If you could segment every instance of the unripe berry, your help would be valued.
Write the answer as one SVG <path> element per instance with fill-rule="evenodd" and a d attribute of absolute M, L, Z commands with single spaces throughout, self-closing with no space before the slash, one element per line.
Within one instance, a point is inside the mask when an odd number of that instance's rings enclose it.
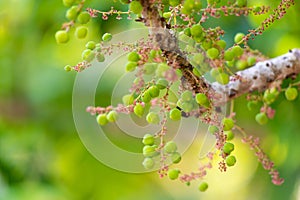
<path fill-rule="evenodd" d="M 236 161 L 236 160 L 235 156 L 231 156 L 233 155 L 229 156 L 226 158 L 226 164 L 228 167 L 233 166 L 235 165 Z"/>
<path fill-rule="evenodd" d="M 150 95 L 149 91 L 145 91 L 142 96 L 141 98 L 144 103 L 149 103 L 151 100 L 152 99 Z"/>
<path fill-rule="evenodd" d="M 152 169 L 154 165 L 155 164 L 153 159 L 152 158 L 148 158 L 148 157 L 144 159 L 143 163 L 142 163 L 145 169 Z"/>
<path fill-rule="evenodd" d="M 115 111 L 111 111 L 107 114 L 107 118 L 109 122 L 115 122 L 118 118 L 118 113 Z"/>
<path fill-rule="evenodd" d="M 102 40 L 105 42 L 107 42 L 111 40 L 112 38 L 112 34 L 108 33 L 106 33 L 102 36 Z"/>
<path fill-rule="evenodd" d="M 164 151 L 167 153 L 172 154 L 170 153 L 175 153 L 177 150 L 177 146 L 175 142 L 171 141 L 170 141 L 166 143 L 164 147 Z"/>
<path fill-rule="evenodd" d="M 182 110 L 187 113 L 192 111 L 194 107 L 193 104 L 194 103 L 188 102 L 183 102 L 181 105 Z"/>
<path fill-rule="evenodd" d="M 147 122 L 150 124 L 158 124 L 160 122 L 160 118 L 158 114 L 154 112 L 149 112 L 146 117 Z"/>
<path fill-rule="evenodd" d="M 198 186 L 199 191 L 204 192 L 208 189 L 208 184 L 206 182 L 202 182 L 199 186 L 199 188 Z"/>
<path fill-rule="evenodd" d="M 87 35 L 88 31 L 87 27 L 83 26 L 80 26 L 76 28 L 75 32 L 75 36 L 79 39 L 84 39 Z"/>
<path fill-rule="evenodd" d="M 239 46 L 234 46 L 231 50 L 234 54 L 235 57 L 239 57 L 244 53 L 244 49 Z"/>
<path fill-rule="evenodd" d="M 77 19 L 80 24 L 84 24 L 88 23 L 91 17 L 89 13 L 85 11 L 86 12 L 82 12 L 78 15 Z"/>
<path fill-rule="evenodd" d="M 137 52 L 133 51 L 134 52 L 130 52 L 127 56 L 128 61 L 137 62 L 140 60 L 140 56 Z"/>
<path fill-rule="evenodd" d="M 225 49 L 226 45 L 226 41 L 224 40 L 219 40 L 215 43 L 222 49 Z"/>
<path fill-rule="evenodd" d="M 78 14 L 78 6 L 73 6 L 67 10 L 66 14 L 66 18 L 70 20 L 75 20 Z"/>
<path fill-rule="evenodd" d="M 212 134 L 214 134 L 219 131 L 219 128 L 216 126 L 211 125 L 210 127 L 209 125 L 208 131 Z"/>
<path fill-rule="evenodd" d="M 247 60 L 248 66 L 252 66 L 255 65 L 256 61 L 256 58 L 252 56 L 248 57 Z"/>
<path fill-rule="evenodd" d="M 236 3 L 238 7 L 243 7 L 247 6 L 247 0 L 237 0 Z"/>
<path fill-rule="evenodd" d="M 288 101 L 292 101 L 296 99 L 298 95 L 298 90 L 296 88 L 290 87 L 288 88 L 287 88 L 285 92 L 285 96 Z"/>
<path fill-rule="evenodd" d="M 176 169 L 169 169 L 168 173 L 168 177 L 172 180 L 176 180 L 179 176 L 180 170 Z"/>
<path fill-rule="evenodd" d="M 63 0 L 63 5 L 67 7 L 69 7 L 73 5 L 75 0 Z"/>
<path fill-rule="evenodd" d="M 132 95 L 128 94 L 129 95 L 125 95 L 122 97 L 122 101 L 125 106 L 131 105 L 134 101 L 134 97 Z"/>
<path fill-rule="evenodd" d="M 180 162 L 181 160 L 181 154 L 177 152 L 176 152 L 172 154 L 171 157 L 172 163 L 176 164 Z"/>
<path fill-rule="evenodd" d="M 72 67 L 70 65 L 66 65 L 64 68 L 64 70 L 68 72 L 72 70 Z"/>
<path fill-rule="evenodd" d="M 149 91 L 150 96 L 153 98 L 155 98 L 159 96 L 160 91 L 157 86 L 154 85 L 150 87 L 150 89 L 149 87 L 147 91 Z"/>
<path fill-rule="evenodd" d="M 88 49 L 94 50 L 96 46 L 96 43 L 94 41 L 90 41 L 84 46 Z"/>
<path fill-rule="evenodd" d="M 184 29 L 184 34 L 190 37 L 191 35 L 191 29 L 189 27 Z"/>
<path fill-rule="evenodd" d="M 92 50 L 88 49 L 87 49 L 83 51 L 82 54 L 82 59 L 88 62 L 90 62 L 95 58 L 95 54 Z"/>
<path fill-rule="evenodd" d="M 234 149 L 234 144 L 227 142 L 226 142 L 223 147 L 223 152 L 229 155 Z"/>
<path fill-rule="evenodd" d="M 234 57 L 234 54 L 232 50 L 226 50 L 224 54 L 224 59 L 227 61 L 232 61 Z"/>
<path fill-rule="evenodd" d="M 99 52 L 96 56 L 97 61 L 100 62 L 104 62 L 105 60 L 105 58 L 104 54 L 100 53 Z"/>
<path fill-rule="evenodd" d="M 212 68 L 210 71 L 210 75 L 214 78 L 215 78 L 222 72 L 223 72 L 222 68 L 218 67 L 220 68 Z"/>
<path fill-rule="evenodd" d="M 157 63 L 145 63 L 144 66 L 144 74 L 149 75 L 151 75 L 156 71 L 157 67 Z"/>
<path fill-rule="evenodd" d="M 143 138 L 142 143 L 145 145 L 153 145 L 155 140 L 154 136 L 150 134 L 145 134 Z"/>
<path fill-rule="evenodd" d="M 138 117 L 142 117 L 144 113 L 145 109 L 140 103 L 137 103 L 134 108 L 134 112 Z"/>
<path fill-rule="evenodd" d="M 232 131 L 230 130 L 228 131 L 224 131 L 224 135 L 226 135 L 226 140 L 229 141 L 233 139 L 234 137 L 234 135 Z"/>
<path fill-rule="evenodd" d="M 55 35 L 56 42 L 59 44 L 67 43 L 69 40 L 69 36 L 67 32 L 68 31 L 62 30 L 60 30 L 56 32 Z"/>
<path fill-rule="evenodd" d="M 138 1 L 132 1 L 130 4 L 129 8 L 130 10 L 131 11 L 135 14 L 141 14 L 141 13 L 143 9 L 143 8 L 140 2 Z"/>
<path fill-rule="evenodd" d="M 143 153 L 144 157 L 153 157 L 159 154 L 158 153 L 156 150 L 157 146 L 158 145 L 153 145 L 149 146 L 151 145 L 147 145 L 143 147 Z"/>
<path fill-rule="evenodd" d="M 263 113 L 259 113 L 255 116 L 255 120 L 261 125 L 263 125 L 267 123 L 268 122 L 268 118 L 266 114 L 267 113 L 261 112 Z"/>
<path fill-rule="evenodd" d="M 246 34 L 241 33 L 237 33 L 234 38 L 234 42 L 236 43 L 240 43 L 245 35 Z"/>
<path fill-rule="evenodd" d="M 190 30 L 191 30 L 191 35 L 194 37 L 201 37 L 203 32 L 202 27 L 201 25 L 197 24 L 196 24 L 192 26 Z"/>
<path fill-rule="evenodd" d="M 106 114 L 99 114 L 96 119 L 98 123 L 98 124 L 102 126 L 107 124 L 108 122 Z"/>
<path fill-rule="evenodd" d="M 174 108 L 170 111 L 169 115 L 171 116 L 169 116 L 170 118 L 171 119 L 175 121 L 182 119 L 181 118 L 181 111 L 176 108 Z"/>
<path fill-rule="evenodd" d="M 137 66 L 137 63 L 135 62 L 128 62 L 125 67 L 126 72 L 131 72 L 135 70 Z"/>
<path fill-rule="evenodd" d="M 244 60 L 238 60 L 236 63 L 236 67 L 238 70 L 242 70 L 248 67 L 248 62 Z"/>
<path fill-rule="evenodd" d="M 197 103 L 202 106 L 208 107 L 209 105 L 209 101 L 207 97 L 204 93 L 197 93 L 195 98 Z"/>
<path fill-rule="evenodd" d="M 210 59 L 214 59 L 218 58 L 219 54 L 219 50 L 216 48 L 211 48 L 207 50 L 207 55 Z"/>
<path fill-rule="evenodd" d="M 223 130 L 226 131 L 227 131 L 231 130 L 234 126 L 234 121 L 230 118 L 223 118 L 222 122 L 223 126 Z"/>

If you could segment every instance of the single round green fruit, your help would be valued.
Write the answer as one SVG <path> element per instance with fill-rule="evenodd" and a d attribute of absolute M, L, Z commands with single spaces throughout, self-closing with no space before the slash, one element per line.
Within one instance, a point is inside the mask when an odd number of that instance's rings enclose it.
<path fill-rule="evenodd" d="M 193 103 L 189 102 L 183 102 L 181 105 L 182 110 L 187 113 L 191 112 L 193 109 L 194 108 Z"/>
<path fill-rule="evenodd" d="M 69 7 L 73 5 L 75 1 L 76 0 L 61 0 L 63 1 L 63 5 L 67 7 Z"/>
<path fill-rule="evenodd" d="M 87 27 L 83 26 L 78 26 L 75 31 L 75 36 L 79 39 L 84 39 L 87 35 L 88 31 Z"/>
<path fill-rule="evenodd" d="M 67 32 L 68 31 L 62 30 L 60 30 L 56 32 L 55 35 L 56 42 L 59 44 L 67 43 L 69 40 L 69 36 Z"/>
<path fill-rule="evenodd" d="M 78 14 L 78 6 L 73 6 L 67 10 L 66 14 L 66 18 L 70 20 L 75 20 Z"/>
<path fill-rule="evenodd" d="M 126 94 L 128 95 L 125 95 L 122 97 L 122 101 L 125 106 L 127 106 L 133 104 L 134 100 L 134 97 L 130 94 Z"/>
<path fill-rule="evenodd" d="M 99 114 L 96 119 L 98 123 L 98 124 L 102 126 L 107 124 L 108 122 L 106 114 Z"/>
<path fill-rule="evenodd" d="M 208 184 L 206 182 L 202 182 L 199 186 L 199 188 L 198 186 L 199 191 L 204 192 L 208 189 Z"/>
<path fill-rule="evenodd" d="M 216 78 L 219 74 L 223 72 L 223 69 L 220 67 L 216 68 L 212 68 L 210 71 L 210 75 L 214 78 Z"/>
<path fill-rule="evenodd" d="M 232 61 L 234 57 L 234 54 L 232 50 L 226 50 L 224 54 L 224 59 L 227 61 Z"/>
<path fill-rule="evenodd" d="M 96 43 L 94 41 L 91 41 L 87 42 L 85 46 L 87 49 L 94 50 L 96 46 Z"/>
<path fill-rule="evenodd" d="M 219 54 L 220 53 L 218 49 L 213 47 L 213 48 L 208 49 L 207 51 L 207 55 L 210 59 L 214 59 L 218 58 Z"/>
<path fill-rule="evenodd" d="M 72 70 L 72 67 L 70 65 L 66 65 L 64 68 L 64 70 L 68 72 Z"/>
<path fill-rule="evenodd" d="M 236 3 L 238 7 L 243 7 L 247 6 L 247 0 L 237 0 Z"/>
<path fill-rule="evenodd" d="M 171 156 L 172 163 L 176 164 L 180 162 L 181 160 L 181 154 L 177 152 L 174 152 Z"/>
<path fill-rule="evenodd" d="M 100 62 L 104 62 L 105 60 L 105 58 L 104 54 L 100 53 L 99 52 L 96 56 L 97 61 Z"/>
<path fill-rule="evenodd" d="M 107 118 L 109 122 L 113 122 L 117 121 L 118 117 L 118 113 L 115 111 L 111 111 L 107 114 Z"/>
<path fill-rule="evenodd" d="M 95 54 L 92 50 L 88 49 L 87 49 L 83 51 L 82 54 L 82 59 L 88 62 L 90 62 L 95 58 Z"/>
<path fill-rule="evenodd" d="M 141 14 L 141 13 L 143 9 L 143 8 L 140 2 L 138 1 L 132 1 L 129 6 L 130 11 L 131 11 L 135 14 Z"/>
<path fill-rule="evenodd" d="M 223 118 L 222 122 L 223 126 L 223 130 L 225 131 L 229 131 L 230 130 L 234 127 L 234 123 L 233 119 L 229 118 Z"/>
<path fill-rule="evenodd" d="M 148 157 L 144 159 L 142 165 L 143 165 L 145 169 L 152 169 L 153 168 L 155 163 L 153 159 L 152 158 L 148 158 Z"/>
<path fill-rule="evenodd" d="M 137 62 L 128 62 L 125 67 L 126 72 L 131 72 L 135 70 L 137 66 Z"/>
<path fill-rule="evenodd" d="M 84 24 L 88 23 L 91 17 L 89 13 L 85 11 L 86 12 L 82 12 L 78 15 L 77 19 L 80 24 Z"/>
<path fill-rule="evenodd" d="M 111 40 L 112 38 L 112 34 L 108 33 L 106 33 L 102 36 L 102 40 L 105 42 L 107 42 Z"/>
<path fill-rule="evenodd" d="M 170 119 L 174 120 L 175 121 L 182 119 L 181 118 L 181 111 L 176 108 L 174 108 L 170 111 L 169 115 Z"/>
<path fill-rule="evenodd" d="M 163 17 L 167 19 L 171 17 L 172 16 L 171 12 L 164 12 L 163 15 Z"/>
<path fill-rule="evenodd" d="M 229 142 L 226 142 L 223 147 L 223 152 L 229 155 L 234 149 L 234 144 Z"/>
<path fill-rule="evenodd" d="M 246 35 L 242 33 L 237 33 L 234 38 L 234 42 L 236 43 L 240 43 L 244 37 Z"/>
<path fill-rule="evenodd" d="M 247 68 L 248 66 L 248 62 L 244 60 L 238 60 L 236 63 L 236 68 L 239 70 L 243 70 Z"/>
<path fill-rule="evenodd" d="M 140 60 L 140 56 L 137 52 L 133 51 L 134 52 L 130 52 L 127 56 L 128 61 L 137 62 Z"/>
<path fill-rule="evenodd" d="M 204 93 L 197 93 L 195 98 L 197 103 L 202 106 L 208 107 L 209 105 L 209 101 L 207 97 Z"/>
<path fill-rule="evenodd" d="M 225 161 L 226 161 L 226 165 L 229 167 L 234 166 L 236 162 L 236 157 L 231 155 L 232 156 L 228 156 Z"/>
<path fill-rule="evenodd" d="M 226 135 L 226 140 L 229 141 L 233 139 L 234 138 L 234 134 L 233 134 L 232 130 L 228 130 L 230 131 L 224 131 L 224 135 Z"/>
<path fill-rule="evenodd" d="M 153 157 L 159 154 L 158 153 L 156 150 L 157 146 L 158 145 L 153 145 L 149 146 L 151 145 L 147 145 L 143 147 L 143 153 L 144 157 Z"/>
<path fill-rule="evenodd" d="M 147 122 L 150 124 L 159 124 L 160 120 L 160 118 L 158 114 L 154 112 L 149 112 L 146 117 Z"/>
<path fill-rule="evenodd" d="M 288 101 L 292 101 L 296 99 L 298 95 L 298 90 L 296 88 L 290 87 L 288 88 L 287 88 L 285 92 L 285 96 Z"/>
<path fill-rule="evenodd" d="M 142 143 L 145 145 L 153 145 L 155 140 L 154 136 L 150 134 L 145 134 L 143 138 Z"/>
<path fill-rule="evenodd" d="M 156 71 L 157 67 L 158 64 L 156 63 L 145 63 L 144 66 L 144 74 L 149 75 L 151 75 Z"/>
<path fill-rule="evenodd" d="M 153 85 L 154 86 L 149 87 L 147 91 L 149 91 L 150 96 L 153 98 L 155 98 L 159 96 L 160 91 L 157 86 Z"/>
<path fill-rule="evenodd" d="M 151 100 L 152 99 L 150 95 L 149 91 L 145 91 L 142 96 L 141 98 L 144 103 L 149 103 Z"/>
<path fill-rule="evenodd" d="M 239 57 L 244 53 L 244 49 L 239 46 L 235 46 L 233 47 L 232 47 L 231 51 L 232 51 L 235 57 Z"/>
<path fill-rule="evenodd" d="M 191 29 L 189 27 L 184 29 L 184 34 L 190 37 L 191 35 Z"/>
<path fill-rule="evenodd" d="M 137 103 L 134 107 L 134 112 L 138 117 L 142 117 L 144 113 L 145 109 L 144 106 L 143 106 L 139 103 Z"/>
<path fill-rule="evenodd" d="M 248 66 L 252 66 L 256 64 L 256 58 L 252 56 L 248 57 L 247 60 Z"/>
<path fill-rule="evenodd" d="M 261 125 L 263 125 L 267 123 L 268 122 L 268 118 L 266 114 L 267 113 L 262 112 L 260 113 L 259 113 L 255 116 L 255 120 Z"/>
<path fill-rule="evenodd" d="M 166 143 L 164 147 L 164 151 L 167 153 L 172 154 L 170 153 L 175 153 L 177 150 L 177 146 L 175 142 L 171 141 L 170 141 Z"/>
<path fill-rule="evenodd" d="M 225 49 L 226 45 L 226 41 L 224 40 L 219 40 L 215 43 L 222 49 Z"/>
<path fill-rule="evenodd" d="M 176 169 L 169 169 L 168 173 L 167 173 L 169 178 L 172 180 L 176 180 L 179 176 L 180 170 Z"/>
<path fill-rule="evenodd" d="M 192 26 L 190 30 L 191 31 L 191 35 L 194 37 L 201 37 L 203 32 L 202 26 L 198 24 L 196 24 Z"/>

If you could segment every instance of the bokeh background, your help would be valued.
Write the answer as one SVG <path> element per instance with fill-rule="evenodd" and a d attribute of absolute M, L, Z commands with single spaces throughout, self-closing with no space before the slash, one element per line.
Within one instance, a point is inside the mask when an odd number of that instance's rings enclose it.
<path fill-rule="evenodd" d="M 63 67 L 67 64 L 73 65 L 80 61 L 81 53 L 87 40 L 99 41 L 101 36 L 105 32 L 117 33 L 133 27 L 141 27 L 125 19 L 120 21 L 113 19 L 103 22 L 98 18 L 88 24 L 90 31 L 87 39 L 81 40 L 72 37 L 67 45 L 56 45 L 54 34 L 65 20 L 64 16 L 66 9 L 59 0 L 46 1 L 42 0 L 0 0 L 0 6 L 0 196 L 0 200 L 82 200 L 95 200 L 110 199 L 114 200 L 159 199 L 193 200 L 198 199 L 270 199 L 274 200 L 289 199 L 300 199 L 300 98 L 292 102 L 285 101 L 282 94 L 274 105 L 277 111 L 274 119 L 265 126 L 259 126 L 254 120 L 255 112 L 247 111 L 245 101 L 241 97 L 237 102 L 238 123 L 245 128 L 247 132 L 261 137 L 263 148 L 275 163 L 285 180 L 282 186 L 272 186 L 269 176 L 257 162 L 253 153 L 247 146 L 240 143 L 238 136 L 235 140 L 237 147 L 236 155 L 238 159 L 237 165 L 224 174 L 214 170 L 210 171 L 207 180 L 211 186 L 206 193 L 197 192 L 197 184 L 188 187 L 183 184 L 164 179 L 159 179 L 157 173 L 139 174 L 130 174 L 114 170 L 102 164 L 91 155 L 79 139 L 72 117 L 72 89 L 76 74 L 64 72 Z M 291 48 L 300 47 L 299 1 L 282 20 L 276 22 L 261 36 L 251 43 L 252 47 L 261 51 L 271 58 L 286 52 Z M 225 40 L 231 45 L 235 32 L 245 32 L 250 28 L 257 27 L 264 17 L 227 17 L 223 19 L 210 20 L 207 25 L 212 26 L 220 25 L 226 32 Z M 197 167 L 197 156 L 202 139 L 201 135 L 185 154 L 183 160 L 183 167 Z M 140 140 L 120 136 L 115 138 L 111 132 L 112 141 L 133 151 L 141 148 Z M 88 1 L 88 6 L 107 11 L 112 5 L 119 9 L 127 9 L 113 1 L 105 0 L 101 1 Z M 100 105 L 108 105 L 111 93 L 110 89 L 114 83 L 106 78 L 105 87 L 96 103 Z M 249 4 L 265 4 L 274 7 L 280 0 L 248 0 Z M 125 69 L 119 67 L 120 73 Z"/>

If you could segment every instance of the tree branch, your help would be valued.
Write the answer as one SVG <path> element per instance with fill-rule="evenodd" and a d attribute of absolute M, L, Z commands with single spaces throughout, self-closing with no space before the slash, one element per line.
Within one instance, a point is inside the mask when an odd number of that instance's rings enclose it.
<path fill-rule="evenodd" d="M 141 22 L 142 20 L 147 27 L 151 27 L 150 33 L 157 43 L 169 61 L 176 62 L 180 67 L 184 78 L 187 79 L 191 87 L 196 93 L 209 91 L 209 95 L 213 97 L 214 106 L 218 106 L 223 104 L 246 93 L 257 91 L 263 91 L 271 87 L 277 87 L 281 84 L 283 80 L 289 77 L 293 77 L 300 73 L 300 49 L 294 49 L 289 51 L 288 53 L 278 57 L 258 63 L 251 67 L 242 71 L 237 72 L 235 75 L 230 77 L 230 82 L 226 85 L 222 85 L 216 82 L 210 84 L 202 77 L 193 76 L 191 79 L 193 67 L 189 62 L 186 57 L 181 51 L 178 46 L 176 37 L 170 29 L 168 29 L 165 20 L 160 16 L 157 6 L 147 0 L 140 0 L 143 7 L 142 17 Z"/>
<path fill-rule="evenodd" d="M 230 100 L 249 92 L 258 91 L 263 91 L 269 88 L 274 87 L 279 87 L 283 80 L 290 77 L 294 77 L 300 73 L 300 49 L 293 49 L 287 53 L 278 57 L 258 63 L 251 67 L 247 69 L 237 72 L 234 76 L 230 77 L 230 82 L 226 85 L 222 85 L 216 82 L 211 84 L 211 88 L 214 94 L 214 105 L 220 105 L 225 103 Z"/>

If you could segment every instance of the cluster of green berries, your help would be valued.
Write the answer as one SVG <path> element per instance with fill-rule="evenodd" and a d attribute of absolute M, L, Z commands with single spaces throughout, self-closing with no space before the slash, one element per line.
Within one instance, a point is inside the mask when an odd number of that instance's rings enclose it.
<path fill-rule="evenodd" d="M 116 122 L 118 118 L 118 113 L 116 111 L 112 110 L 112 111 L 107 112 L 109 113 L 105 113 L 97 115 L 96 120 L 99 125 L 103 126 L 109 123 L 110 122 Z"/>
<path fill-rule="evenodd" d="M 226 142 L 225 142 L 222 150 L 226 157 L 225 161 L 227 166 L 230 167 L 235 165 L 236 161 L 236 160 L 235 156 L 231 155 L 231 154 L 234 149 L 234 144 L 228 141 L 232 140 L 234 138 L 234 134 L 233 134 L 232 130 L 234 126 L 234 122 L 232 118 L 223 118 L 222 122 L 224 134 L 226 135 Z"/>
<path fill-rule="evenodd" d="M 183 92 L 182 91 L 180 98 L 177 102 L 177 106 L 183 110 L 184 112 L 188 113 L 194 110 L 198 109 L 199 106 L 198 105 L 194 97 L 192 92 L 188 90 L 187 90 Z"/>
<path fill-rule="evenodd" d="M 78 22 L 80 25 L 76 27 L 76 29 L 74 34 L 78 39 L 82 39 L 86 38 L 87 34 L 88 34 L 88 30 L 86 26 L 83 25 L 86 24 L 90 21 L 90 19 L 91 17 L 89 13 L 85 11 L 81 12 L 79 5 L 74 5 L 75 1 L 69 0 L 63 0 L 63 4 L 70 8 L 66 11 L 66 18 L 71 21 Z M 55 37 L 57 43 L 60 44 L 67 43 L 69 40 L 69 34 L 67 30 L 60 30 L 56 32 Z"/>
<path fill-rule="evenodd" d="M 158 156 L 159 154 L 160 153 L 156 150 L 158 146 L 155 144 L 155 140 L 154 136 L 150 134 L 145 134 L 147 135 L 144 135 L 142 142 L 144 145 L 143 150 L 143 154 L 145 158 L 142 164 L 143 165 L 145 169 L 151 169 L 153 168 L 155 164 L 154 157 Z"/>
<path fill-rule="evenodd" d="M 132 51 L 134 52 L 130 52 L 127 56 L 128 62 L 126 65 L 126 70 L 127 72 L 131 72 L 135 70 L 138 64 L 138 61 L 141 59 L 139 54 L 136 51 Z"/>

